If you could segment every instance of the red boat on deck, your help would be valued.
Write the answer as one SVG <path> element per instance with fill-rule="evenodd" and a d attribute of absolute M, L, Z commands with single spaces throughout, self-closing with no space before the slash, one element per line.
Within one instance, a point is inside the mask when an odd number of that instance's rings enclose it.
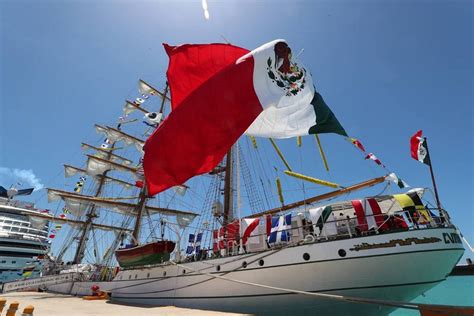
<path fill-rule="evenodd" d="M 130 248 L 124 248 L 116 250 L 115 254 L 118 262 L 121 267 L 141 266 L 146 265 L 156 264 L 168 261 L 170 259 L 170 255 L 175 248 L 175 243 L 171 241 L 167 240 L 162 240 L 149 243 L 142 245 L 135 246 Z"/>

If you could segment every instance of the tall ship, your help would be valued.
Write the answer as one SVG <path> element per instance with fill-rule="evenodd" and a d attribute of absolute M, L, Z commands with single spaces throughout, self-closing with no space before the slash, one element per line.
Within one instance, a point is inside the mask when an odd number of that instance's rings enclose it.
<path fill-rule="evenodd" d="M 161 91 L 143 80 L 139 81 L 137 94 L 125 102 L 122 114 L 113 126 L 99 124 L 94 127 L 101 138 L 97 144 L 82 143 L 86 160 L 83 166 L 64 165 L 65 176 L 72 179 L 70 190 L 49 188 L 48 200 L 56 205 L 55 219 L 60 212 L 71 224 L 64 233 L 59 251 L 49 266 L 48 274 L 76 272 L 81 276 L 72 281 L 46 287 L 50 291 L 85 295 L 95 286 L 109 293 L 113 302 L 130 304 L 165 305 L 256 314 L 288 315 L 320 314 L 385 315 L 394 310 L 395 306 L 373 304 L 376 300 L 409 301 L 443 281 L 464 253 L 460 233 L 441 204 L 435 187 L 435 201 L 427 198 L 431 189 L 424 188 L 406 189 L 407 185 L 372 153 L 367 152 L 359 140 L 349 137 L 313 85 L 312 78 L 283 40 L 275 40 L 251 52 L 229 44 L 165 46 L 170 59 L 165 88 Z M 381 176 L 372 179 L 343 185 L 298 172 L 290 166 L 300 159 L 298 167 L 303 170 L 301 148 L 310 143 L 320 153 L 325 169 L 329 170 L 319 134 L 334 133 L 344 138 L 371 163 L 380 166 Z M 425 139 L 420 134 L 411 139 L 416 159 L 430 166 Z M 294 138 L 295 154 L 289 160 L 279 147 L 277 138 Z M 369 191 L 368 196 L 355 195 L 364 189 Z"/>
<path fill-rule="evenodd" d="M 43 259 L 49 253 L 50 247 L 50 241 L 48 237 L 48 221 L 44 219 L 44 213 L 34 207 L 33 203 L 26 202 L 16 199 L 17 195 L 26 195 L 31 193 L 34 189 L 17 189 L 13 187 L 8 190 L 0 186 L 0 283 L 21 279 L 40 277 L 43 269 Z"/>

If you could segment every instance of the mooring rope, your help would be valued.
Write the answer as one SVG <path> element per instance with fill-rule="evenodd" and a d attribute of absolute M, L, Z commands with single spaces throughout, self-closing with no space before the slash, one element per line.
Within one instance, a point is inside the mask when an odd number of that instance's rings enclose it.
<path fill-rule="evenodd" d="M 466 245 L 469 247 L 470 251 L 474 253 L 474 249 L 469 243 L 463 235 L 462 238 Z"/>

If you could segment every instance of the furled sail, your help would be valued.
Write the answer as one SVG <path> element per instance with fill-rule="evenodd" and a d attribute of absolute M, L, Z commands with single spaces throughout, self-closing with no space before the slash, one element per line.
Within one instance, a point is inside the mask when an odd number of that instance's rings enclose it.
<path fill-rule="evenodd" d="M 142 111 L 143 113 L 148 114 L 149 112 L 149 111 L 142 107 L 128 100 L 126 100 L 123 109 L 124 115 L 127 116 L 136 110 Z"/>
<path fill-rule="evenodd" d="M 136 168 L 125 165 L 108 160 L 96 157 L 91 155 L 87 155 L 88 158 L 87 163 L 86 171 L 88 175 L 95 176 L 103 174 L 105 171 L 114 170 L 129 172 L 133 175 L 136 176 L 138 169 Z"/>
<path fill-rule="evenodd" d="M 111 153 L 110 149 L 99 148 L 85 143 L 81 143 L 82 148 L 87 148 L 92 149 L 97 151 L 95 155 L 96 156 L 100 158 L 107 159 L 110 155 L 110 160 L 122 163 L 126 165 L 130 165 L 134 163 L 130 160 L 124 157 Z"/>
<path fill-rule="evenodd" d="M 122 186 L 126 189 L 130 189 L 134 187 L 135 187 L 135 185 L 131 183 L 118 179 L 100 174 L 101 175 L 96 175 L 95 178 L 104 178 L 105 180 L 106 181 L 115 183 Z M 64 164 L 65 177 L 71 177 L 77 174 L 78 173 L 83 174 L 87 174 L 87 170 L 80 168 L 68 165 Z"/>
<path fill-rule="evenodd" d="M 106 127 L 102 126 L 96 124 L 95 126 L 98 133 L 101 133 L 105 135 L 109 141 L 115 142 L 122 141 L 128 146 L 135 145 L 135 146 L 139 152 L 143 153 L 143 147 L 145 143 L 144 141 L 135 137 L 125 133 L 117 129 L 107 126 Z"/>
<path fill-rule="evenodd" d="M 67 224 L 71 226 L 79 228 L 84 225 L 84 221 L 72 219 L 56 217 L 50 214 L 46 213 L 40 213 L 35 210 L 30 210 L 7 205 L 3 207 L 11 210 L 28 216 L 29 220 L 35 221 L 38 225 L 40 222 L 45 224 L 48 222 L 59 224 Z M 92 223 L 92 227 L 107 231 L 131 231 L 130 229 L 126 228 L 108 225 L 96 223 Z M 45 226 L 33 226 L 33 228 L 41 229 Z"/>
<path fill-rule="evenodd" d="M 74 196 L 81 196 L 79 195 L 71 194 L 71 197 L 65 196 L 63 197 L 58 193 L 62 191 L 56 190 L 48 189 L 48 202 L 52 202 L 57 201 L 61 198 L 64 202 L 66 207 L 70 213 L 78 217 L 83 216 L 88 207 L 89 207 L 93 204 L 89 203 L 91 202 L 78 200 L 77 198 L 74 198 Z"/>
<path fill-rule="evenodd" d="M 159 91 L 143 80 L 141 78 L 138 83 L 138 89 L 141 94 L 160 95 L 158 96 L 164 97 L 169 101 L 171 101 L 169 97 L 164 95 L 164 94 Z"/>
<path fill-rule="evenodd" d="M 137 214 L 137 205 L 135 204 L 115 201 L 110 199 L 87 196 L 80 195 L 60 190 L 52 189 L 48 189 L 48 201 L 50 202 L 62 199 L 66 204 L 77 208 L 74 210 L 82 211 L 89 206 L 94 205 L 101 208 L 106 208 L 110 210 L 124 215 Z M 190 223 L 198 214 L 191 212 L 150 206 L 146 206 L 145 210 L 151 214 L 157 214 L 157 213 L 170 216 L 175 216 L 178 223 L 180 224 Z"/>

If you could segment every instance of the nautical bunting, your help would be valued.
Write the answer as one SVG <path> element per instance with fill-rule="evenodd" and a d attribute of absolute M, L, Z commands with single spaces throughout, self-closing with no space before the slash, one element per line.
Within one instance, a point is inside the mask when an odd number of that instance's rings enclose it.
<path fill-rule="evenodd" d="M 196 237 L 194 234 L 189 234 L 188 246 L 186 250 L 186 254 L 190 255 L 194 253 L 199 254 L 201 247 L 200 247 L 202 239 L 202 233 L 198 233 Z"/>
<path fill-rule="evenodd" d="M 388 181 L 392 181 L 397 184 L 400 189 L 401 187 L 401 189 L 410 187 L 407 183 L 400 178 L 394 173 L 392 172 L 386 176 L 386 180 Z"/>
<path fill-rule="evenodd" d="M 268 238 L 268 244 L 279 244 L 285 242 L 289 242 L 291 238 L 291 213 L 286 215 L 272 218 L 272 225 L 270 235 Z"/>
<path fill-rule="evenodd" d="M 149 126 L 152 127 L 156 128 L 160 123 L 162 120 L 163 114 L 161 113 L 156 112 L 152 112 L 148 113 L 143 117 L 147 120 L 142 122 Z"/>
<path fill-rule="evenodd" d="M 368 159 L 372 160 L 378 165 L 380 165 L 385 168 L 385 164 L 384 166 L 381 161 L 372 153 L 370 153 L 365 157 L 366 161 Z"/>
<path fill-rule="evenodd" d="M 359 230 L 363 232 L 364 232 L 368 230 L 368 225 L 363 206 L 362 205 L 361 200 L 352 200 L 351 203 L 352 204 L 355 211 L 358 225 Z"/>
<path fill-rule="evenodd" d="M 379 230 L 377 229 L 383 228 L 384 230 L 384 217 L 382 213 L 381 209 L 377 201 L 373 198 L 363 199 L 362 204 L 365 215 L 367 219 L 368 228 L 371 229 L 373 228 Z"/>
<path fill-rule="evenodd" d="M 360 141 L 358 139 L 349 137 L 346 139 L 351 142 L 353 145 L 359 149 L 364 153 L 366 152 L 365 148 L 364 147 Z"/>
<path fill-rule="evenodd" d="M 417 192 L 415 191 L 409 192 L 406 194 L 397 194 L 393 195 L 404 211 L 407 211 L 410 215 L 412 219 L 414 219 L 416 223 L 421 224 L 426 224 L 433 221 L 430 212 L 426 209 Z"/>
<path fill-rule="evenodd" d="M 75 189 L 74 187 L 74 192 L 79 193 L 81 192 L 83 186 L 86 179 L 86 177 L 80 177 L 80 179 L 76 184 Z"/>
<path fill-rule="evenodd" d="M 269 237 L 271 233 L 272 223 L 272 217 L 271 215 L 267 215 L 265 216 L 266 222 L 266 234 L 267 238 Z"/>
<path fill-rule="evenodd" d="M 213 250 L 215 251 L 226 248 L 226 241 L 227 243 L 227 248 L 232 249 L 236 240 L 239 235 L 239 228 L 240 230 L 239 220 L 235 220 L 235 221 L 229 224 L 224 228 L 223 226 L 218 230 L 213 230 L 213 240 L 214 238 L 213 246 Z"/>
<path fill-rule="evenodd" d="M 107 137 L 101 145 L 101 148 L 104 149 L 108 149 L 110 146 L 111 142 Z"/>
<path fill-rule="evenodd" d="M 198 233 L 196 239 L 196 241 L 194 245 L 194 250 L 196 255 L 199 255 L 201 248 L 201 244 L 203 233 Z"/>
<path fill-rule="evenodd" d="M 220 249 L 219 246 L 220 242 L 219 237 L 219 231 L 217 230 L 213 230 L 213 251 L 216 252 Z"/>
<path fill-rule="evenodd" d="M 310 218 L 314 226 L 315 232 L 317 236 L 322 235 L 331 235 L 336 229 L 334 219 L 332 212 L 332 208 L 329 204 L 328 206 L 319 207 L 309 210 Z M 326 223 L 329 221 L 331 223 Z"/>
<path fill-rule="evenodd" d="M 359 140 L 355 138 L 349 137 L 345 139 L 350 142 L 362 152 L 363 152 L 365 156 L 365 160 L 371 160 L 375 162 L 375 163 L 390 172 L 386 177 L 386 181 L 392 181 L 397 184 L 400 188 L 406 188 L 410 186 L 407 183 L 401 179 L 394 173 L 389 171 L 385 165 L 376 157 L 374 153 L 367 153 L 365 148 Z"/>
<path fill-rule="evenodd" d="M 189 234 L 188 245 L 186 250 L 186 254 L 191 255 L 194 250 L 195 235 L 193 234 Z"/>
<path fill-rule="evenodd" d="M 243 218 L 241 223 L 242 227 L 243 234 L 242 239 L 242 245 L 247 245 L 247 243 L 254 243 L 258 244 L 259 242 L 257 237 L 253 237 L 258 235 L 258 229 L 257 229 L 260 222 L 260 218 L 255 218 L 247 219 Z"/>

